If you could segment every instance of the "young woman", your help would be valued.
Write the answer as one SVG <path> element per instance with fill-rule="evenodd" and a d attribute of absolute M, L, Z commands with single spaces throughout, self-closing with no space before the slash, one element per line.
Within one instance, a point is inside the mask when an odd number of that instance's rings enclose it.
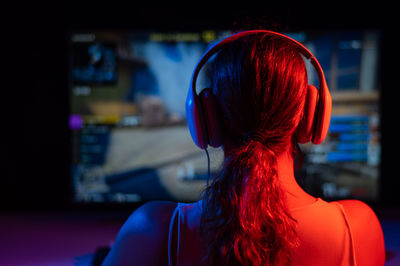
<path fill-rule="evenodd" d="M 115 243 L 103 265 L 202 265 L 384 265 L 384 241 L 379 221 L 372 210 L 365 204 L 356 200 L 349 200 L 329 203 L 308 194 L 297 184 L 294 175 L 294 157 L 298 150 L 297 130 L 303 119 L 307 94 L 307 74 L 304 62 L 296 46 L 279 35 L 264 33 L 240 38 L 226 45 L 211 62 L 210 76 L 212 83 L 212 92 L 216 99 L 222 124 L 224 159 L 221 171 L 206 189 L 202 200 L 193 204 L 162 202 L 147 203 L 134 212 L 122 228 Z"/>

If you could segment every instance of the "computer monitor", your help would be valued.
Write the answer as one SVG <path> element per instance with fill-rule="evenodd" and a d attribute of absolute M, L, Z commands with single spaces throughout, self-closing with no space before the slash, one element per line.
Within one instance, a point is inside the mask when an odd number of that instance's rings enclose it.
<path fill-rule="evenodd" d="M 118 203 L 163 200 L 190 202 L 200 199 L 207 180 L 207 155 L 195 146 L 190 137 L 185 118 L 185 100 L 192 72 L 201 55 L 214 43 L 230 35 L 230 31 L 205 30 L 194 32 L 134 30 L 95 30 L 72 32 L 70 36 L 70 107 L 69 126 L 71 134 L 71 178 L 74 202 Z M 326 199 L 355 198 L 372 201 L 379 198 L 380 132 L 380 116 L 379 107 L 380 99 L 378 74 L 380 33 L 372 30 L 357 31 L 291 32 L 286 34 L 306 45 L 318 59 L 324 70 L 333 98 L 333 113 L 328 137 L 321 146 L 308 144 L 300 146 L 304 153 L 303 167 L 295 173 L 301 186 L 312 195 Z M 213 148 L 209 150 L 211 161 L 211 174 L 215 175 L 220 169 L 223 158 L 222 150 Z M 319 84 L 311 66 L 307 65 L 310 84 Z M 206 86 L 207 80 L 203 75 L 199 81 L 199 88 Z"/>

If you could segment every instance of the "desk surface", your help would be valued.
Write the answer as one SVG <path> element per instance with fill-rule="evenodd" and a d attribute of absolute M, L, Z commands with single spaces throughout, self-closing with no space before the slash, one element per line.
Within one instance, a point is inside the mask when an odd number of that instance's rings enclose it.
<path fill-rule="evenodd" d="M 90 265 L 93 254 L 98 247 L 105 246 L 110 246 L 114 240 L 121 226 L 130 214 L 112 213 L 52 212 L 20 212 L 12 213 L 0 214 L 0 265 L 7 265 Z"/>

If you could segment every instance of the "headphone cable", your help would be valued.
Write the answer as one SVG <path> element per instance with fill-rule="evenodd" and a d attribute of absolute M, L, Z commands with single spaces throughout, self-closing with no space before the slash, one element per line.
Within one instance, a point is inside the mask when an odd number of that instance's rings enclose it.
<path fill-rule="evenodd" d="M 209 154 L 207 148 L 205 148 L 205 150 L 207 158 L 207 167 L 208 165 L 207 170 L 207 188 L 209 184 L 210 172 L 210 159 Z"/>

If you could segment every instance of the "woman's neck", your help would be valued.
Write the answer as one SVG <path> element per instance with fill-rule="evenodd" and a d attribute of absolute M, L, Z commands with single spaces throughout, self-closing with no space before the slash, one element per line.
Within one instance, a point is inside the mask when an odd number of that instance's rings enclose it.
<path fill-rule="evenodd" d="M 287 151 L 288 152 L 284 152 L 277 157 L 277 172 L 278 178 L 287 199 L 287 204 L 289 209 L 303 206 L 314 202 L 316 199 L 312 196 L 307 193 L 300 187 L 295 178 L 294 171 L 294 160 L 293 156 L 291 152 Z"/>

